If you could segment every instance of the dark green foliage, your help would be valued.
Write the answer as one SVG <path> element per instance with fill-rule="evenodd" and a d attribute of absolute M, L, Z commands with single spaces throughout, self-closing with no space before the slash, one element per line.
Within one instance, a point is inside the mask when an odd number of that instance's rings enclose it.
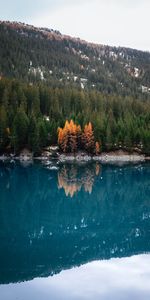
<path fill-rule="evenodd" d="M 29 120 L 25 112 L 22 108 L 19 108 L 15 116 L 13 124 L 13 129 L 14 147 L 16 150 L 20 150 L 21 149 L 27 145 L 28 138 L 28 134 Z"/>
<path fill-rule="evenodd" d="M 46 129 L 46 124 L 42 118 L 38 120 L 38 124 L 39 140 L 39 147 L 41 148 L 46 146 L 49 138 L 51 137 L 48 136 L 47 127 Z"/>
<path fill-rule="evenodd" d="M 28 132 L 28 145 L 30 149 L 34 152 L 38 152 L 39 148 L 40 144 L 39 146 L 39 129 L 37 124 L 36 119 L 34 115 L 31 115 L 29 123 Z"/>
<path fill-rule="evenodd" d="M 72 38 L 66 37 L 55 31 L 47 29 L 39 28 L 19 23 L 4 22 L 0 22 L 0 151 L 2 152 L 14 147 L 15 151 L 27 146 L 34 152 L 40 151 L 42 147 L 57 143 L 57 127 L 63 127 L 66 120 L 73 120 L 83 129 L 85 125 L 91 122 L 93 126 L 95 140 L 100 143 L 102 150 L 112 150 L 123 148 L 133 151 L 136 147 L 147 154 L 150 154 L 150 53 L 126 48 L 120 48 L 98 45 L 94 45 Z M 80 135 L 78 139 L 78 144 L 82 143 Z M 4 77 L 11 78 L 9 80 Z"/>
<path fill-rule="evenodd" d="M 47 29 L 43 29 L 19 23 L 4 22 L 0 22 L 0 76 L 4 76 L 12 78 L 20 79 L 31 84 L 43 82 L 48 86 L 58 87 L 71 86 L 75 88 L 83 88 L 83 85 L 86 90 L 98 90 L 112 95 L 112 93 L 137 97 L 139 95 L 147 99 L 150 86 L 150 53 L 127 48 L 95 45 L 72 38 L 66 37 L 57 32 Z M 43 102 L 41 106 L 42 113 L 50 107 L 50 102 L 49 95 L 40 88 L 40 92 L 43 96 Z M 55 108 L 53 112 L 53 118 L 57 117 Z M 36 104 L 37 114 L 39 111 L 38 100 Z M 93 99 L 92 107 L 94 108 L 95 100 Z M 146 88 L 142 94 L 142 86 Z M 34 86 L 32 92 L 35 97 Z M 32 110 L 33 106 L 28 108 Z M 117 116 L 117 107 L 115 113 Z M 67 106 L 63 109 L 67 110 Z M 71 97 L 69 102 L 72 102 Z"/>
<path fill-rule="evenodd" d="M 28 84 L 24 84 L 16 80 L 0 79 L 0 151 L 6 151 L 7 147 L 14 147 L 15 151 L 26 147 L 30 148 L 33 152 L 37 152 L 46 146 L 57 143 L 57 129 L 64 126 L 66 120 L 73 120 L 83 128 L 89 121 L 93 125 L 95 141 L 100 142 L 102 150 L 113 150 L 123 148 L 131 151 L 136 148 L 148 154 L 150 153 L 150 103 L 149 99 L 145 100 L 141 99 L 136 99 L 132 97 L 123 97 L 116 95 L 108 95 L 95 91 L 89 92 L 76 89 L 69 87 L 61 89 L 48 87 L 43 84 L 32 86 Z"/>
<path fill-rule="evenodd" d="M 149 130 L 145 130 L 142 135 L 142 137 L 143 147 L 146 154 L 150 154 L 150 127 Z"/>
<path fill-rule="evenodd" d="M 1 150 L 6 147 L 9 141 L 9 131 L 8 127 L 7 114 L 5 108 L 5 106 L 3 105 L 1 106 L 0 107 L 0 150 Z"/>

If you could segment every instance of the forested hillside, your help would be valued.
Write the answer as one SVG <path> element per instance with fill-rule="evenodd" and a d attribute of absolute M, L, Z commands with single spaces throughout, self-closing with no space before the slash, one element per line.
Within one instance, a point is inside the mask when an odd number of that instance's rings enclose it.
<path fill-rule="evenodd" d="M 38 81 L 42 81 L 47 84 L 60 87 L 69 86 L 79 87 L 83 89 L 96 89 L 102 92 L 122 94 L 124 96 L 131 95 L 136 97 L 140 94 L 147 95 L 150 91 L 150 53 L 119 47 L 119 48 L 93 44 L 78 39 L 63 35 L 60 32 L 44 28 L 38 28 L 20 23 L 2 22 L 0 24 L 0 75 L 13 78 L 18 78 L 33 83 Z"/>
<path fill-rule="evenodd" d="M 94 153 L 106 150 L 108 151 L 121 148 L 132 151 L 136 149 L 147 154 L 150 154 L 150 53 L 130 49 L 113 47 L 91 44 L 81 40 L 62 35 L 57 31 L 42 28 L 38 28 L 20 23 L 0 22 L 0 153 L 13 151 L 18 152 L 26 146 L 35 153 L 39 153 L 43 147 L 61 142 L 60 147 L 63 152 L 75 152 L 78 148 Z"/>
<path fill-rule="evenodd" d="M 37 152 L 45 146 L 57 143 L 57 138 L 58 128 L 64 126 L 65 121 L 73 119 L 83 130 L 85 125 L 91 122 L 93 126 L 95 142 L 97 141 L 101 146 L 101 150 L 108 150 L 122 148 L 130 150 L 137 147 L 147 154 L 150 153 L 150 104 L 149 100 L 135 99 L 128 97 L 124 97 L 116 95 L 106 95 L 96 91 L 87 92 L 82 90 L 78 90 L 70 87 L 58 88 L 48 87 L 42 84 L 36 85 L 32 85 L 20 82 L 16 80 L 0 79 L 0 148 L 1 152 L 12 149 L 19 151 L 25 147 L 29 147 L 32 151 Z M 69 129 L 66 133 L 69 134 Z"/>

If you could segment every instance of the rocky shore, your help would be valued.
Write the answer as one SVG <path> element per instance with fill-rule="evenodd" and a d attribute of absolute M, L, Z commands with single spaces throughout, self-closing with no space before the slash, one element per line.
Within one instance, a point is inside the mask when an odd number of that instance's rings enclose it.
<path fill-rule="evenodd" d="M 74 162 L 80 163 L 84 163 L 93 161 L 97 161 L 103 163 L 135 163 L 139 162 L 150 161 L 150 157 L 143 155 L 145 154 L 140 154 L 136 152 L 130 153 L 126 151 L 120 150 L 115 151 L 106 153 L 102 153 L 99 155 L 95 156 L 89 155 L 85 152 L 81 151 L 75 154 L 63 154 L 59 153 L 58 148 L 53 146 L 54 147 L 49 147 L 43 150 L 40 156 L 33 156 L 33 155 L 29 150 L 25 149 L 18 156 L 13 154 L 0 156 L 0 160 L 4 161 L 9 160 L 18 160 L 22 162 L 26 162 L 27 163 L 36 160 L 41 161 L 46 163 L 44 164 L 50 164 L 53 160 L 57 163 Z"/>
<path fill-rule="evenodd" d="M 121 153 L 115 152 L 111 152 L 109 153 L 103 153 L 100 155 L 96 156 L 92 156 L 85 154 L 86 155 L 81 154 L 73 155 L 67 155 L 61 154 L 59 157 L 59 161 L 64 162 L 80 162 L 97 161 L 102 163 L 106 163 L 125 162 L 143 162 L 147 160 L 146 156 L 141 154 L 135 153 L 130 154 L 128 153 L 123 152 Z"/>

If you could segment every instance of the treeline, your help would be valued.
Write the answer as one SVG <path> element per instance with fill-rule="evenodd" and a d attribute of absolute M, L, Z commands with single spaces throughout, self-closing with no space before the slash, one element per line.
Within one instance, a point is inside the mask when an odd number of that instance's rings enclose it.
<path fill-rule="evenodd" d="M 63 128 L 66 120 L 73 120 L 78 127 L 79 125 L 83 133 L 85 126 L 91 121 L 94 138 L 100 145 L 101 151 L 106 150 L 111 150 L 121 148 L 132 150 L 137 147 L 147 154 L 150 153 L 150 100 L 134 99 L 130 97 L 123 97 L 115 95 L 108 95 L 100 93 L 96 91 L 88 92 L 71 88 L 65 88 L 61 89 L 48 87 L 42 84 L 38 85 L 25 84 L 16 80 L 0 79 L 0 151 L 2 152 L 15 150 L 16 153 L 26 146 L 34 152 L 39 152 L 42 148 L 51 144 L 57 144 L 58 132 L 58 127 Z"/>

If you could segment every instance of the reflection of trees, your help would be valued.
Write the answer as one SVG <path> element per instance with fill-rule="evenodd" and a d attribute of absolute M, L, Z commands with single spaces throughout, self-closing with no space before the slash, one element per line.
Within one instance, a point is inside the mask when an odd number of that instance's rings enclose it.
<path fill-rule="evenodd" d="M 59 189 L 63 188 L 65 191 L 66 196 L 68 196 L 73 197 L 75 193 L 80 191 L 83 186 L 84 190 L 84 191 L 89 193 L 90 195 L 92 192 L 93 185 L 94 183 L 95 177 L 99 175 L 100 171 L 100 166 L 97 162 L 96 164 L 90 166 L 90 168 L 86 166 L 80 168 L 76 165 L 63 165 L 61 169 L 59 170 L 58 175 L 58 185 Z"/>
<path fill-rule="evenodd" d="M 102 259 L 107 259 L 113 257 L 122 257 L 140 253 L 150 252 L 150 241 L 149 237 L 150 227 L 150 164 L 135 166 L 119 167 L 104 165 L 99 176 L 95 177 L 95 172 L 98 172 L 99 166 L 92 163 L 85 166 L 79 166 L 75 168 L 68 165 L 70 176 L 74 177 L 76 171 L 76 178 L 81 179 L 87 178 L 87 174 L 91 172 L 94 176 L 95 180 L 91 194 L 84 192 L 84 185 L 81 186 L 81 190 L 72 201 L 66 201 L 66 196 L 63 189 L 58 189 L 57 183 L 58 175 L 55 170 L 49 170 L 43 167 L 39 164 L 34 164 L 26 168 L 24 168 L 18 164 L 5 164 L 5 166 L 0 166 L 0 277 L 0 283 L 15 282 L 34 278 L 35 277 L 52 275 L 61 271 L 93 260 Z"/>

